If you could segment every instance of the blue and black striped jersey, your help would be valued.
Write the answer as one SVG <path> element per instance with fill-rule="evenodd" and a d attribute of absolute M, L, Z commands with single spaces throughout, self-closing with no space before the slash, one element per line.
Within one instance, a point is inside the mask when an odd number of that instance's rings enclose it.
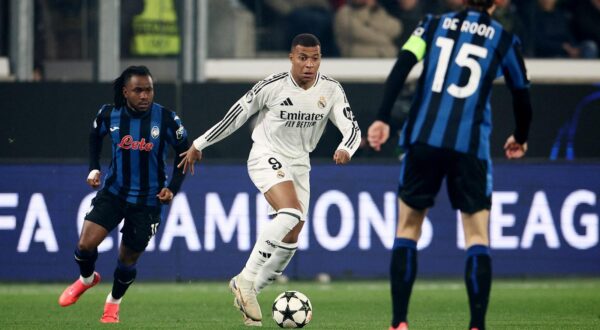
<path fill-rule="evenodd" d="M 103 136 L 108 134 L 112 142 L 112 157 L 109 171 L 105 177 L 103 189 L 125 200 L 129 203 L 154 206 L 160 205 L 156 196 L 163 187 L 167 187 L 166 162 L 168 151 L 167 145 L 171 145 L 176 150 L 175 165 L 179 154 L 188 149 L 187 133 L 179 117 L 173 112 L 154 102 L 148 111 L 141 112 L 135 111 L 125 106 L 116 108 L 112 105 L 104 105 L 97 113 L 90 135 L 90 170 L 100 169 L 99 159 Z M 168 187 L 174 194 L 178 191 L 183 180 L 183 173 L 174 169 L 172 179 Z"/>
<path fill-rule="evenodd" d="M 405 147 L 415 143 L 422 143 L 437 147 L 447 148 L 474 155 L 481 159 L 490 159 L 489 140 L 491 132 L 491 118 L 490 97 L 493 81 L 503 75 L 508 86 L 513 90 L 529 88 L 529 83 L 520 49 L 520 42 L 518 38 L 505 30 L 485 12 L 469 10 L 444 14 L 440 16 L 426 16 L 420 23 L 402 50 L 410 50 L 419 60 L 424 59 L 423 71 L 419 79 L 414 101 L 401 135 L 400 144 Z"/>

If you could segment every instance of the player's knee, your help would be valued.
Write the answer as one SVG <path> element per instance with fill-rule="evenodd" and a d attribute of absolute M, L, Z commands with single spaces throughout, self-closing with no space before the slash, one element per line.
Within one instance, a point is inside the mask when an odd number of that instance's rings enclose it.
<path fill-rule="evenodd" d="M 287 243 L 297 243 L 299 238 L 299 235 L 303 227 L 304 221 L 300 221 L 282 240 L 282 242 Z"/>
<path fill-rule="evenodd" d="M 281 204 L 282 208 L 292 208 L 298 210 L 302 213 L 302 206 L 298 197 L 294 194 L 291 194 L 286 196 L 286 200 L 284 204 Z"/>
<path fill-rule="evenodd" d="M 293 204 L 293 208 L 297 210 L 301 213 L 303 212 L 303 209 L 299 200 L 297 199 L 296 199 Z"/>
<path fill-rule="evenodd" d="M 294 230 L 298 224 L 302 221 L 304 216 L 300 208 L 282 208 L 277 211 L 277 221 L 286 228 L 290 231 Z"/>
<path fill-rule="evenodd" d="M 302 213 L 302 208 L 301 204 L 298 199 L 294 198 L 291 198 L 284 203 L 282 203 L 283 207 L 280 207 L 280 210 L 285 209 L 293 209 L 301 213 Z"/>
<path fill-rule="evenodd" d="M 287 240 L 291 240 L 298 235 L 293 233 L 298 224 L 301 223 L 302 215 L 299 209 L 289 208 L 282 208 L 277 211 L 276 216 L 264 229 L 260 235 L 259 240 L 282 241 L 287 238 Z M 299 232 L 300 227 L 296 230 Z"/>
<path fill-rule="evenodd" d="M 119 263 L 127 266 L 134 265 L 137 261 L 139 258 L 141 254 L 136 252 L 132 253 L 131 252 L 129 253 L 120 253 L 118 259 Z"/>
<path fill-rule="evenodd" d="M 80 240 L 77 245 L 77 249 L 80 251 L 83 251 L 91 254 L 95 252 L 93 251 L 96 251 L 97 246 L 89 242 Z"/>
<path fill-rule="evenodd" d="M 297 243 L 299 235 L 298 234 L 294 234 L 291 232 L 287 234 L 282 240 L 283 243 L 289 243 L 287 244 L 293 243 Z"/>

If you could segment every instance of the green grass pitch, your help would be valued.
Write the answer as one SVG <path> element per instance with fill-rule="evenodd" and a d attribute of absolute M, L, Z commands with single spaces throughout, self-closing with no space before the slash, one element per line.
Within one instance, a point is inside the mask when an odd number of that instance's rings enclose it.
<path fill-rule="evenodd" d="M 57 298 L 67 284 L 20 284 L 8 283 L 0 284 L 0 329 L 82 329 L 86 328 L 109 329 L 150 329 L 154 328 L 173 329 L 245 329 L 240 315 L 232 306 L 233 297 L 227 289 L 227 281 L 191 283 L 156 283 L 138 282 L 131 287 L 122 303 L 120 324 L 106 325 L 99 323 L 104 301 L 110 287 L 105 278 L 105 283 L 90 290 L 75 305 L 65 308 L 58 307 Z M 497 280 L 493 283 L 491 303 L 488 311 L 487 324 L 489 329 L 600 329 L 600 279 Z M 306 328 L 313 329 L 387 329 L 390 318 L 390 306 L 389 287 L 386 281 L 334 282 L 327 284 L 292 281 L 286 284 L 276 284 L 269 287 L 259 296 L 264 315 L 263 328 L 278 328 L 269 315 L 272 301 L 279 292 L 286 290 L 297 290 L 306 294 L 312 301 L 314 312 L 313 320 Z M 468 324 L 467 299 L 463 283 L 459 280 L 417 280 L 413 293 L 409 316 L 411 329 L 466 329 Z"/>

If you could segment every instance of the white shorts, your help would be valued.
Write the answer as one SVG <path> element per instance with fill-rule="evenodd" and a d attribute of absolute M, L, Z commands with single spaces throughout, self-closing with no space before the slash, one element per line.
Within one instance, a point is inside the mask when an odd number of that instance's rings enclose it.
<path fill-rule="evenodd" d="M 269 150 L 261 146 L 254 144 L 250 152 L 247 164 L 249 176 L 255 185 L 262 194 L 266 193 L 270 188 L 279 183 L 292 180 L 300 203 L 305 220 L 308 213 L 310 194 L 310 160 L 308 156 L 297 159 L 288 158 L 278 153 Z M 269 215 L 276 212 L 270 208 Z"/>

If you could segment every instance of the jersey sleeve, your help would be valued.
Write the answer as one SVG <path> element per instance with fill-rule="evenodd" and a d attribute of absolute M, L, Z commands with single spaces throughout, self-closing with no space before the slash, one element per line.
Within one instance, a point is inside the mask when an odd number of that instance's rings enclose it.
<path fill-rule="evenodd" d="M 427 14 L 419 23 L 412 34 L 403 46 L 394 65 L 387 78 L 385 83 L 383 96 L 378 110 L 376 119 L 389 124 L 391 116 L 391 112 L 398 95 L 402 89 L 410 72 L 415 65 L 424 58 L 427 50 L 428 40 L 433 33 L 428 33 L 432 24 L 432 16 Z"/>
<path fill-rule="evenodd" d="M 196 149 L 200 151 L 213 144 L 222 140 L 240 128 L 250 117 L 266 106 L 270 88 L 267 83 L 273 79 L 273 75 L 260 81 L 231 107 L 221 121 L 213 126 L 198 138 L 194 140 L 193 144 Z"/>
<path fill-rule="evenodd" d="M 515 129 L 513 135 L 516 141 L 522 144 L 526 142 L 528 138 L 532 117 L 533 111 L 529 93 L 530 82 L 528 78 L 525 65 L 521 51 L 521 44 L 519 38 L 513 35 L 511 45 L 508 49 L 502 60 L 499 75 L 503 75 L 507 85 L 511 91 L 513 99 L 513 109 L 515 121 Z"/>
<path fill-rule="evenodd" d="M 181 145 L 187 145 L 188 141 L 187 139 L 188 135 L 187 131 L 183 125 L 182 121 L 176 113 L 169 111 L 167 123 L 167 142 L 171 145 L 176 149 Z"/>
<path fill-rule="evenodd" d="M 513 36 L 513 40 L 511 45 L 504 56 L 501 63 L 501 75 L 503 74 L 508 87 L 511 89 L 520 89 L 529 88 L 530 84 L 527 74 L 522 54 L 520 40 L 515 36 Z"/>
<path fill-rule="evenodd" d="M 180 154 L 188 150 L 189 144 L 187 137 L 187 132 L 179 116 L 169 110 L 167 117 L 167 142 L 172 146 L 175 151 L 175 154 L 171 179 L 167 188 L 175 195 L 180 189 L 184 179 L 185 175 L 183 172 L 177 169 L 177 165 L 181 162 L 182 158 Z"/>
<path fill-rule="evenodd" d="M 110 113 L 113 107 L 110 105 L 103 105 L 98 111 L 93 121 L 92 126 L 92 132 L 102 137 L 107 134 L 108 130 L 108 126 L 110 125 Z"/>
<path fill-rule="evenodd" d="M 329 114 L 329 118 L 335 126 L 339 129 L 343 136 L 340 144 L 338 145 L 337 150 L 344 150 L 348 152 L 351 157 L 352 157 L 360 145 L 361 139 L 361 132 L 344 92 L 342 87 L 338 84 L 336 91 L 332 109 Z"/>
<path fill-rule="evenodd" d="M 97 113 L 93 121 L 89 136 L 89 170 L 100 170 L 100 163 L 99 161 L 102 148 L 102 143 L 103 137 L 107 134 L 110 121 L 110 114 L 113 107 L 109 105 L 104 105 Z"/>

